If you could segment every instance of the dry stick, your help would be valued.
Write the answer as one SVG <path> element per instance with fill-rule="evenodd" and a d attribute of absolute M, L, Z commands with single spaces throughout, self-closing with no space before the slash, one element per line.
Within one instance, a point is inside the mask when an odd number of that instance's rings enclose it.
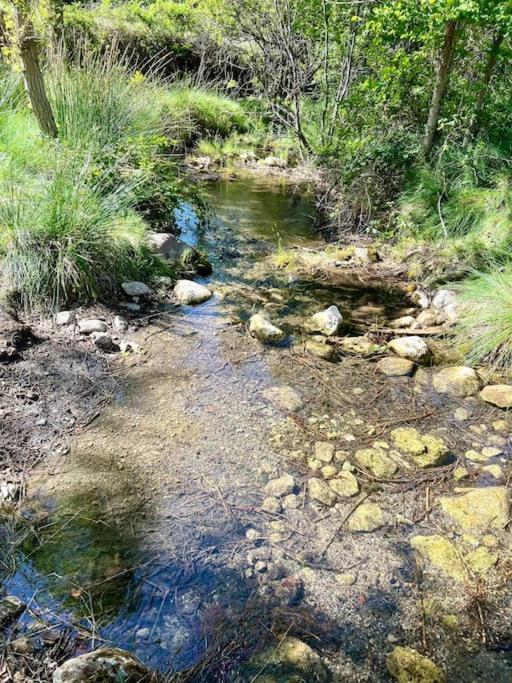
<path fill-rule="evenodd" d="M 342 520 L 340 524 L 324 548 L 319 557 L 323 558 L 329 549 L 338 534 L 342 529 L 345 524 L 358 507 L 371 495 L 371 492 L 368 492 L 360 498 L 349 510 Z"/>

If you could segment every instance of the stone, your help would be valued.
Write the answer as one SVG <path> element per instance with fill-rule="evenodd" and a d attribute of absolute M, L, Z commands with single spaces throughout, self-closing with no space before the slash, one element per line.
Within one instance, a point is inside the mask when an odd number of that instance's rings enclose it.
<path fill-rule="evenodd" d="M 414 326 L 415 328 L 430 327 L 434 327 L 440 325 L 444 322 L 444 318 L 442 314 L 438 311 L 428 310 L 430 309 L 425 309 L 419 313 L 416 319 Z"/>
<path fill-rule="evenodd" d="M 384 358 L 376 364 L 377 371 L 388 377 L 394 377 L 411 376 L 415 367 L 413 362 L 407 359 L 398 357 L 387 357 L 389 358 Z"/>
<path fill-rule="evenodd" d="M 343 322 L 343 317 L 336 305 L 332 305 L 326 309 L 315 314 L 306 322 L 305 326 L 308 331 L 313 332 L 317 332 L 326 336 L 332 336 L 338 334 Z"/>
<path fill-rule="evenodd" d="M 470 570 L 477 574 L 484 576 L 495 566 L 498 560 L 498 555 L 495 553 L 491 553 L 486 547 L 479 547 L 468 552 L 465 557 L 465 561 Z"/>
<path fill-rule="evenodd" d="M 465 398 L 477 394 L 482 388 L 482 381 L 476 372 L 471 368 L 462 366 L 444 368 L 433 376 L 432 384 L 434 389 L 439 393 L 447 394 L 453 397 L 460 398 Z"/>
<path fill-rule="evenodd" d="M 249 332 L 259 340 L 265 342 L 278 342 L 284 339 L 286 335 L 283 330 L 273 324 L 261 314 L 255 314 L 250 318 L 249 325 Z"/>
<path fill-rule="evenodd" d="M 393 329 L 399 329 L 408 328 L 412 326 L 415 322 L 415 318 L 411 315 L 406 315 L 408 316 L 403 316 L 398 318 L 391 321 L 390 326 Z"/>
<path fill-rule="evenodd" d="M 335 445 L 329 442 L 320 441 L 315 443 L 314 450 L 314 455 L 315 459 L 320 461 L 324 463 L 331 463 L 334 457 L 335 451 Z"/>
<path fill-rule="evenodd" d="M 459 481 L 468 477 L 469 473 L 468 469 L 464 467 L 460 466 L 457 466 L 453 471 L 453 476 L 456 481 Z"/>
<path fill-rule="evenodd" d="M 331 465 L 326 465 L 321 468 L 321 470 L 322 476 L 326 479 L 331 479 L 337 475 L 338 474 L 338 470 L 335 466 Z"/>
<path fill-rule="evenodd" d="M 104 350 L 111 350 L 113 347 L 113 341 L 111 335 L 105 332 L 100 333 L 94 333 L 91 335 L 94 343 L 97 348 Z"/>
<path fill-rule="evenodd" d="M 358 355 L 369 356 L 380 352 L 382 347 L 366 337 L 363 336 L 359 337 L 345 337 L 340 340 L 339 345 L 342 352 L 349 354 L 354 354 Z"/>
<path fill-rule="evenodd" d="M 204 303 L 211 298 L 213 294 L 212 291 L 205 286 L 190 280 L 182 279 L 177 281 L 173 293 L 178 302 L 183 305 L 196 305 Z"/>
<path fill-rule="evenodd" d="M 417 288 L 411 295 L 411 301 L 415 304 L 421 308 L 428 308 L 430 305 L 430 299 L 428 293 L 420 288 Z"/>
<path fill-rule="evenodd" d="M 339 585 L 343 586 L 347 586 L 355 584 L 357 579 L 356 575 L 352 573 L 348 572 L 344 572 L 336 575 L 336 580 Z"/>
<path fill-rule="evenodd" d="M 328 507 L 330 507 L 334 505 L 336 501 L 336 496 L 333 490 L 329 487 L 327 483 L 318 478 L 311 478 L 308 483 L 308 490 L 310 498 Z"/>
<path fill-rule="evenodd" d="M 262 396 L 279 408 L 288 412 L 295 412 L 303 407 L 303 402 L 301 397 L 296 390 L 288 386 L 274 386 L 266 389 L 262 392 Z"/>
<path fill-rule="evenodd" d="M 264 499 L 261 505 L 261 510 L 268 513 L 273 514 L 279 514 L 282 509 L 281 503 L 278 498 L 273 497 L 269 496 Z"/>
<path fill-rule="evenodd" d="M 467 409 L 463 408 L 457 408 L 454 412 L 453 414 L 455 418 L 459 421 L 466 421 L 471 418 L 471 414 Z"/>
<path fill-rule="evenodd" d="M 418 363 L 426 363 L 430 358 L 430 351 L 425 341 L 421 338 L 417 336 L 407 336 L 405 337 L 398 338 L 391 340 L 388 344 L 388 348 L 399 356 Z"/>
<path fill-rule="evenodd" d="M 136 281 L 130 281 L 128 282 L 123 282 L 121 286 L 126 295 L 132 297 L 147 297 L 153 294 L 153 290 L 149 286 L 144 283 Z"/>
<path fill-rule="evenodd" d="M 75 311 L 69 310 L 67 311 L 61 311 L 56 314 L 55 321 L 58 326 L 66 326 L 74 324 L 76 317 Z"/>
<path fill-rule="evenodd" d="M 378 504 L 374 503 L 363 503 L 355 510 L 349 519 L 348 524 L 349 531 L 354 532 L 372 532 L 384 526 L 385 522 L 382 510 Z"/>
<path fill-rule="evenodd" d="M 397 464 L 392 460 L 386 450 L 379 448 L 367 448 L 356 451 L 354 457 L 359 465 L 370 472 L 374 476 L 379 479 L 386 479 L 392 477 L 396 472 L 398 468 Z"/>
<path fill-rule="evenodd" d="M 442 670 L 428 658 L 422 655 L 414 649 L 400 646 L 396 646 L 386 659 L 386 665 L 388 673 L 400 683 L 446 683 L 446 677 Z"/>
<path fill-rule="evenodd" d="M 273 156 L 268 156 L 263 160 L 263 164 L 268 167 L 284 169 L 287 167 L 287 161 L 279 157 Z"/>
<path fill-rule="evenodd" d="M 512 385 L 488 385 L 479 394 L 482 399 L 486 402 L 503 409 L 507 409 L 512 407 Z"/>
<path fill-rule="evenodd" d="M 267 571 L 267 563 L 262 560 L 258 560 L 254 565 L 254 570 L 258 573 L 263 573 Z"/>
<path fill-rule="evenodd" d="M 279 478 L 269 481 L 264 488 L 266 494 L 269 496 L 278 498 L 283 497 L 292 493 L 296 486 L 294 478 L 291 475 L 287 474 Z"/>
<path fill-rule="evenodd" d="M 0 600 L 0 627 L 3 628 L 16 619 L 22 614 L 26 607 L 26 606 L 20 599 L 15 596 L 6 596 Z"/>
<path fill-rule="evenodd" d="M 499 448 L 493 447 L 484 447 L 482 450 L 482 454 L 485 458 L 489 459 L 490 458 L 497 457 L 503 454 L 503 450 Z"/>
<path fill-rule="evenodd" d="M 296 681 L 314 681 L 318 683 L 326 683 L 330 678 L 319 655 L 308 645 L 302 641 L 294 637 L 287 636 L 279 641 L 278 645 L 264 650 L 251 657 L 246 667 L 243 680 L 252 681 L 256 683 L 280 683 Z"/>
<path fill-rule="evenodd" d="M 323 337 L 319 338 L 315 336 L 314 338 L 305 340 L 305 348 L 308 353 L 316 357 L 331 361 L 335 359 L 336 355 L 335 347 L 326 343 Z"/>
<path fill-rule="evenodd" d="M 422 558 L 449 576 L 458 581 L 464 581 L 468 579 L 468 573 L 460 553 L 454 543 L 439 535 L 423 536 L 425 535 L 417 535 L 410 539 L 411 545 L 419 554 Z"/>
<path fill-rule="evenodd" d="M 135 656 L 123 650 L 115 648 L 101 648 L 92 652 L 70 659 L 56 669 L 53 674 L 53 683 L 85 683 L 89 681 L 100 681 L 104 683 L 116 683 L 121 680 L 125 683 L 139 683 L 143 680 L 152 681 L 152 674 Z"/>
<path fill-rule="evenodd" d="M 125 332 L 128 328 L 128 323 L 124 317 L 117 315 L 113 318 L 112 325 L 113 329 L 117 332 Z"/>
<path fill-rule="evenodd" d="M 79 321 L 78 326 L 79 332 L 83 334 L 101 333 L 107 331 L 107 325 L 104 321 L 97 319 L 85 319 Z"/>
<path fill-rule="evenodd" d="M 463 530 L 476 530 L 503 529 L 509 521 L 509 504 L 508 491 L 505 486 L 489 486 L 484 488 L 464 489 L 456 489 L 456 495 L 440 497 L 439 503 L 442 510 Z"/>
<path fill-rule="evenodd" d="M 506 420 L 496 420 L 492 422 L 492 426 L 495 431 L 507 431 L 508 427 L 508 424 Z"/>
<path fill-rule="evenodd" d="M 448 306 L 454 304 L 456 301 L 456 294 L 453 290 L 441 289 L 434 293 L 432 300 L 432 306 L 437 309 L 443 309 Z"/>
<path fill-rule="evenodd" d="M 300 496 L 294 494 L 290 494 L 285 496 L 282 501 L 282 505 L 284 509 L 299 509 L 301 502 Z"/>
<path fill-rule="evenodd" d="M 422 468 L 433 467 L 448 464 L 450 457 L 450 453 L 448 448 L 441 439 L 432 435 L 423 435 L 413 428 L 399 428 L 391 431 L 391 437 L 395 445 L 399 450 L 412 456 L 415 465 Z"/>
<path fill-rule="evenodd" d="M 330 479 L 328 485 L 336 494 L 338 496 L 342 498 L 347 498 L 356 495 L 359 491 L 359 485 L 355 476 L 351 472 L 342 471 L 335 477 L 337 478 Z"/>
<path fill-rule="evenodd" d="M 150 232 L 147 240 L 150 247 L 153 251 L 165 259 L 183 264 L 191 264 L 195 266 L 201 259 L 202 255 L 193 247 L 171 233 L 162 233 Z M 211 266 L 203 272 L 211 272 Z M 160 280 L 164 285 L 168 282 Z"/>

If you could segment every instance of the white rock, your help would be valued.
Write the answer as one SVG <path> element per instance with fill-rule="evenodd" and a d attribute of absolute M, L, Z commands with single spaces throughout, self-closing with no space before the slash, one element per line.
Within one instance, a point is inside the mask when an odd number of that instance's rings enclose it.
<path fill-rule="evenodd" d="M 318 332 L 326 336 L 331 336 L 336 334 L 339 330 L 343 321 L 343 317 L 336 305 L 332 305 L 326 309 L 315 314 L 311 318 L 306 324 L 307 329 L 310 331 Z"/>
<path fill-rule="evenodd" d="M 187 305 L 191 305 L 200 304 L 208 300 L 212 297 L 212 293 L 210 289 L 200 284 L 190 280 L 178 280 L 174 289 L 174 294 L 180 304 Z"/>
<path fill-rule="evenodd" d="M 128 326 L 126 319 L 121 316 L 117 315 L 116 315 L 113 320 L 112 322 L 112 326 L 114 330 L 121 332 L 123 332 L 127 330 Z"/>
<path fill-rule="evenodd" d="M 430 304 L 430 299 L 427 292 L 421 288 L 417 288 L 411 295 L 412 302 L 422 308 L 428 308 Z"/>
<path fill-rule="evenodd" d="M 266 318 L 260 314 L 255 314 L 250 318 L 249 327 L 249 331 L 252 335 L 257 337 L 260 341 L 269 342 L 276 342 L 284 339 L 285 334 L 281 329 L 274 325 Z"/>
<path fill-rule="evenodd" d="M 265 493 L 269 496 L 278 498 L 286 496 L 294 492 L 295 485 L 295 480 L 291 475 L 287 474 L 277 479 L 270 480 L 265 487 Z"/>
<path fill-rule="evenodd" d="M 394 329 L 401 329 L 411 327 L 415 322 L 415 318 L 409 314 L 408 316 L 403 316 L 399 318 L 395 319 L 390 323 L 390 327 Z"/>
<path fill-rule="evenodd" d="M 453 290 L 442 289 L 435 292 L 433 296 L 432 303 L 432 307 L 439 309 L 443 309 L 447 306 L 452 304 L 456 302 L 456 294 Z"/>
<path fill-rule="evenodd" d="M 399 356 L 417 362 L 424 362 L 428 360 L 430 356 L 430 352 L 428 347 L 424 340 L 417 336 L 409 336 L 405 337 L 394 339 L 388 343 L 388 347 Z"/>
<path fill-rule="evenodd" d="M 55 319 L 57 325 L 62 326 L 72 325 L 75 321 L 76 316 L 75 311 L 69 310 L 71 311 L 62 311 L 57 314 Z"/>
<path fill-rule="evenodd" d="M 122 283 L 121 287 L 126 294 L 131 297 L 143 297 L 151 295 L 154 291 L 144 283 L 136 281 L 131 281 Z"/>
<path fill-rule="evenodd" d="M 88 334 L 106 332 L 107 330 L 107 325 L 104 321 L 97 319 L 83 319 L 85 320 L 80 320 L 78 324 L 79 332 L 83 334 Z"/>

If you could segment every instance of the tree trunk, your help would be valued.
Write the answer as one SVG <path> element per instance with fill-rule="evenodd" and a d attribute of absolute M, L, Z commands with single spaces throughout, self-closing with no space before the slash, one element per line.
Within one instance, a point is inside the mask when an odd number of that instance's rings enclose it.
<path fill-rule="evenodd" d="M 504 35 L 501 32 L 494 37 L 492 46 L 488 53 L 484 74 L 479 90 L 472 118 L 464 141 L 466 146 L 469 142 L 470 138 L 474 136 L 478 131 L 479 121 L 482 110 L 483 111 L 489 87 L 497 61 L 501 45 L 504 39 Z"/>
<path fill-rule="evenodd" d="M 423 152 L 425 156 L 429 155 L 433 146 L 444 96 L 449 77 L 457 36 L 457 22 L 454 20 L 447 22 L 444 41 L 441 57 L 438 69 L 435 87 L 433 93 L 428 119 L 426 126 L 423 148 Z"/>
<path fill-rule="evenodd" d="M 44 81 L 39 62 L 39 51 L 37 42 L 33 34 L 33 28 L 29 25 L 25 25 L 22 39 L 20 47 L 20 54 L 23 66 L 23 78 L 25 87 L 34 113 L 44 134 L 56 138 L 58 134 L 57 128 L 50 103 L 46 93 Z"/>

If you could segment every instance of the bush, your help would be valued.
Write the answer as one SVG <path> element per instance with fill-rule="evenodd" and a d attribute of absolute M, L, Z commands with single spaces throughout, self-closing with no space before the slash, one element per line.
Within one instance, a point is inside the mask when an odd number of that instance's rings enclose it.
<path fill-rule="evenodd" d="M 458 288 L 463 302 L 460 319 L 455 328 L 455 345 L 471 365 L 486 361 L 496 370 L 510 375 L 512 366 L 512 265 L 508 265 L 502 269 L 497 268 L 488 273 L 480 273 L 462 283 Z"/>

